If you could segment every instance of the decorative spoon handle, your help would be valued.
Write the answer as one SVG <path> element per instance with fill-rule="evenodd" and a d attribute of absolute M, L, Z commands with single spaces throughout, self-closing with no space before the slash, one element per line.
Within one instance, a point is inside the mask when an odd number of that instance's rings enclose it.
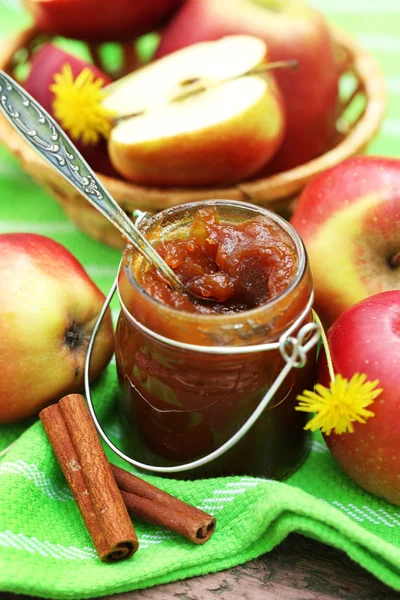
<path fill-rule="evenodd" d="M 107 190 L 65 133 L 55 121 L 39 103 L 35 100 L 12 78 L 0 69 L 0 110 L 16 130 L 35 151 L 100 211 L 147 260 L 156 266 L 174 289 L 184 290 L 183 284 L 137 228 Z"/>

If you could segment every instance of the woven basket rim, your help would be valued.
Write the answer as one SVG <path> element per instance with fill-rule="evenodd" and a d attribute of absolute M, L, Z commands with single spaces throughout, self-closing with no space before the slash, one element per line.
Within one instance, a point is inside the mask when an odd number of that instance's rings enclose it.
<path fill-rule="evenodd" d="M 214 198 L 220 198 L 248 200 L 255 204 L 272 204 L 276 207 L 284 204 L 295 195 L 316 175 L 349 157 L 362 152 L 375 135 L 385 115 L 387 100 L 386 84 L 378 62 L 367 50 L 360 46 L 353 38 L 336 27 L 332 27 L 335 41 L 347 51 L 352 60 L 353 67 L 363 85 L 367 99 L 365 111 L 351 132 L 334 147 L 317 158 L 287 171 L 263 178 L 245 181 L 226 188 L 215 187 L 191 188 L 181 187 L 177 188 L 145 186 L 97 173 L 104 184 L 126 210 L 132 210 L 141 206 L 145 198 L 147 205 L 157 210 L 185 202 Z M 0 140 L 24 163 L 29 163 L 30 168 L 53 171 L 24 141 L 11 127 L 2 127 L 0 129 Z M 19 32 L 4 42 L 0 47 L 0 68 L 6 69 L 14 53 L 41 33 L 34 26 Z"/>

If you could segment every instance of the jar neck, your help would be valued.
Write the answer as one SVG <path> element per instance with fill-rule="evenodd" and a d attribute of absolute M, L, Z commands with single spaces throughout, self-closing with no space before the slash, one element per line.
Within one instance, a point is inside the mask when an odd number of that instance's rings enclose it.
<path fill-rule="evenodd" d="M 297 234 L 289 224 L 280 217 L 269 211 L 243 203 L 229 202 L 229 207 L 233 206 L 234 211 L 240 210 L 247 219 L 261 214 L 280 226 L 291 240 L 297 259 L 298 268 L 295 276 L 285 291 L 279 296 L 253 309 L 235 313 L 208 315 L 176 310 L 156 300 L 147 294 L 126 272 L 127 267 L 121 262 L 119 273 L 118 288 L 122 309 L 128 322 L 134 325 L 138 323 L 163 338 L 186 344 L 205 346 L 242 346 L 263 344 L 277 341 L 299 318 L 309 303 L 313 288 L 312 280 L 303 244 Z M 170 212 L 180 225 L 174 210 L 169 210 L 152 217 L 142 229 L 150 240 L 152 231 L 155 231 L 155 240 L 159 236 L 165 221 L 162 215 L 167 215 L 167 224 L 170 228 Z M 134 255 L 132 263 L 140 262 L 140 257 Z M 194 204 L 184 213 L 197 209 Z M 204 202 L 199 204 L 203 206 L 210 203 Z M 175 211 L 184 210 L 178 206 Z M 227 209 L 225 202 L 223 210 Z"/>
<path fill-rule="evenodd" d="M 278 341 L 266 341 L 259 344 L 244 346 L 234 346 L 230 345 L 218 346 L 203 346 L 176 340 L 173 338 L 168 338 L 156 332 L 149 329 L 139 321 L 130 313 L 121 301 L 121 306 L 122 312 L 127 322 L 134 328 L 139 330 L 146 336 L 166 345 L 174 347 L 180 350 L 185 350 L 193 352 L 220 355 L 225 356 L 229 354 L 248 354 L 256 352 L 279 349 L 282 341 L 281 335 Z M 308 318 L 311 313 L 312 306 L 314 299 L 313 291 L 305 308 L 296 319 L 283 333 L 285 337 L 290 336 L 296 332 Z"/>

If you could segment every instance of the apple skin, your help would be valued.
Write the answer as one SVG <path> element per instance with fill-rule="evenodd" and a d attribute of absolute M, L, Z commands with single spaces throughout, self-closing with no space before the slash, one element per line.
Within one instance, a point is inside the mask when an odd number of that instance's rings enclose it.
<path fill-rule="evenodd" d="M 0 368 L 2 375 L 0 379 L 0 424 L 18 421 L 37 415 L 41 409 L 67 394 L 83 391 L 84 362 L 88 343 L 93 327 L 104 301 L 104 296 L 71 253 L 60 244 L 44 236 L 22 233 L 0 235 L 0 336 Z M 114 347 L 114 338 L 110 312 L 105 318 L 96 339 L 91 362 L 91 378 L 98 376 L 111 359 Z"/>
<path fill-rule="evenodd" d="M 333 456 L 345 473 L 360 486 L 371 493 L 384 498 L 393 504 L 400 505 L 400 393 L 399 382 L 400 360 L 400 291 L 394 290 L 372 296 L 351 307 L 338 318 L 329 330 L 327 336 L 335 372 L 349 379 L 357 372 L 366 374 L 369 381 L 379 380 L 379 386 L 383 391 L 368 408 L 375 414 L 364 423 L 354 423 L 354 432 L 350 433 L 325 435 L 325 440 Z M 329 387 L 329 379 L 325 356 L 322 352 L 318 364 L 318 381 L 324 385 Z"/>
<path fill-rule="evenodd" d="M 32 14 L 39 29 L 45 33 L 94 42 L 129 40 L 159 28 L 166 23 L 176 9 L 182 4 L 183 0 L 24 0 L 25 7 Z"/>
<path fill-rule="evenodd" d="M 315 308 L 325 325 L 330 325 L 343 311 L 364 298 L 381 292 L 400 288 L 400 267 L 391 262 L 400 250 L 400 160 L 387 157 L 362 156 L 349 159 L 318 175 L 305 189 L 301 195 L 291 221 L 305 243 L 313 274 L 315 291 Z"/>
<path fill-rule="evenodd" d="M 112 82 L 108 75 L 104 73 L 95 66 L 51 44 L 46 44 L 32 56 L 30 71 L 27 78 L 24 83 L 25 89 L 54 117 L 52 106 L 55 97 L 50 87 L 54 82 L 54 75 L 60 72 L 65 64 L 69 64 L 75 79 L 84 68 L 89 68 L 97 79 L 102 79 L 105 86 Z M 107 147 L 107 141 L 103 139 L 94 145 L 90 145 L 84 144 L 80 141 L 73 140 L 75 145 L 94 170 L 109 176 L 120 177 L 112 166 L 108 156 Z"/>
<path fill-rule="evenodd" d="M 226 35 L 242 33 L 256 36 L 267 42 L 269 61 L 297 59 L 300 65 L 296 71 L 285 69 L 275 71 L 276 80 L 282 93 L 287 120 L 286 136 L 276 155 L 257 176 L 264 176 L 285 170 L 306 162 L 324 152 L 333 142 L 337 109 L 338 83 L 341 67 L 331 33 L 323 17 L 318 11 L 299 0 L 188 0 L 162 33 L 156 56 L 161 57 L 183 47 L 201 41 L 214 40 Z M 273 5 L 273 10 L 268 10 L 267 5 Z"/>

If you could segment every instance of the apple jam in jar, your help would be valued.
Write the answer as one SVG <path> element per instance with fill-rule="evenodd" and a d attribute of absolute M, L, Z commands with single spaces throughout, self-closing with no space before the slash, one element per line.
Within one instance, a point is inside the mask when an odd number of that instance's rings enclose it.
<path fill-rule="evenodd" d="M 116 359 L 121 391 L 120 405 L 128 453 L 137 460 L 155 466 L 171 466 L 191 462 L 217 449 L 234 435 L 252 414 L 285 365 L 279 348 L 263 350 L 262 345 L 277 341 L 294 323 L 297 331 L 303 325 L 312 321 L 310 306 L 313 284 L 303 244 L 289 223 L 270 211 L 244 203 L 216 200 L 183 205 L 166 210 L 140 223 L 141 230 L 189 289 L 198 295 L 209 297 L 213 301 L 197 302 L 181 292 L 172 291 L 159 273 L 130 246 L 125 249 L 119 273 L 118 288 L 122 308 L 118 322 L 116 337 Z M 281 479 L 293 472 L 306 457 L 309 445 L 308 434 L 304 430 L 306 414 L 294 410 L 296 395 L 312 385 L 316 355 L 312 351 L 304 368 L 291 370 L 267 407 L 248 432 L 228 451 L 208 464 L 179 474 L 187 478 L 242 474 Z M 257 346 L 254 352 L 247 352 L 249 346 Z"/>

